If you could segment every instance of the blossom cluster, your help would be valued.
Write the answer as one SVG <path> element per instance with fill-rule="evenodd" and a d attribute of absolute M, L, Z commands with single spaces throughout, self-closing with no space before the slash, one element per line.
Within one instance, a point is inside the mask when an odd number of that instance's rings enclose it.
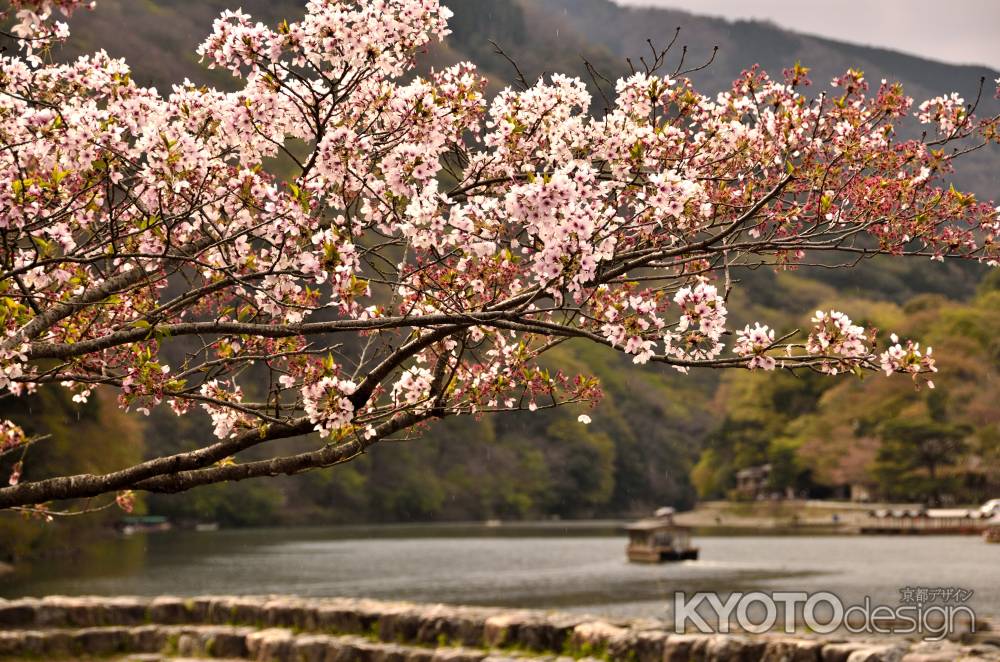
<path fill-rule="evenodd" d="M 226 406 L 227 403 L 239 404 L 243 398 L 242 388 L 236 384 L 223 384 L 216 380 L 211 380 L 202 384 L 199 390 L 200 394 L 205 400 L 202 404 L 203 409 L 208 413 L 211 418 L 215 435 L 221 439 L 233 437 L 241 427 L 245 428 L 248 424 L 248 420 L 244 414 L 235 408 Z"/>
<path fill-rule="evenodd" d="M 995 265 L 1000 254 L 1000 221 L 996 207 L 944 184 L 952 162 L 928 143 L 898 137 L 895 126 L 915 113 L 901 86 L 884 81 L 872 91 L 862 72 L 851 70 L 833 80 L 834 103 L 802 94 L 808 71 L 799 65 L 778 81 L 753 66 L 719 95 L 700 94 L 689 79 L 642 70 L 617 81 L 610 109 L 595 114 L 586 84 L 558 73 L 487 100 L 485 79 L 469 62 L 414 76 L 416 54 L 447 35 L 450 12 L 436 0 L 308 0 L 302 18 L 270 27 L 239 10 L 223 12 L 197 52 L 205 63 L 237 78 L 233 92 L 181 82 L 164 92 L 135 83 L 127 63 L 101 52 L 61 64 L 36 56 L 47 40 L 68 34 L 53 16 L 85 4 L 80 0 L 16 0 L 23 55 L 1 55 L 0 227 L 8 239 L 0 248 L 0 387 L 20 395 L 43 382 L 63 383 L 81 403 L 100 385 L 116 389 L 120 405 L 145 413 L 165 402 L 181 415 L 195 405 L 210 414 L 216 437 L 229 441 L 245 430 L 301 421 L 328 438 L 363 435 L 438 416 L 597 402 L 601 391 L 596 379 L 545 369 L 544 353 L 569 337 L 590 340 L 624 352 L 636 363 L 660 362 L 685 372 L 695 367 L 804 368 L 835 374 L 868 368 L 921 376 L 936 369 L 930 353 L 907 341 L 878 354 L 875 334 L 837 311 L 816 312 L 807 338 L 776 358 L 775 328 L 758 321 L 730 331 L 727 306 L 734 268 L 793 268 L 815 250 L 833 253 L 861 244 L 871 253 L 965 258 Z M 919 104 L 917 120 L 936 125 L 943 138 L 998 142 L 997 118 L 976 118 L 960 97 L 950 94 Z M 278 156 L 291 163 L 292 175 L 275 176 L 267 167 Z"/>
<path fill-rule="evenodd" d="M 26 442 L 27 438 L 21 427 L 9 421 L 0 421 L 0 453 L 2 453 L 22 445 Z"/>
<path fill-rule="evenodd" d="M 836 311 L 817 311 L 812 318 L 813 327 L 806 342 L 806 350 L 811 354 L 823 357 L 822 370 L 835 374 L 858 364 L 870 354 L 869 346 L 875 335 L 859 325 L 854 324 L 847 315 Z"/>
<path fill-rule="evenodd" d="M 727 310 L 724 299 L 720 296 L 716 287 L 702 280 L 693 285 L 680 288 L 673 299 L 681 311 L 680 319 L 674 330 L 666 334 L 665 341 L 668 352 L 679 359 L 711 359 L 717 357 L 723 350 L 721 339 L 726 330 Z"/>
<path fill-rule="evenodd" d="M 920 122 L 926 124 L 936 124 L 940 135 L 950 135 L 960 128 L 967 116 L 964 99 L 954 92 L 948 95 L 939 96 L 921 103 L 918 108 L 917 116 Z"/>
<path fill-rule="evenodd" d="M 58 9 L 64 16 L 68 16 L 81 5 L 91 8 L 95 6 L 94 0 L 10 0 L 10 4 L 16 11 L 12 33 L 21 39 L 20 45 L 24 48 L 30 61 L 40 62 L 36 53 L 50 46 L 54 42 L 64 40 L 69 37 L 69 28 L 65 22 L 51 20 L 54 9 Z M 0 12 L 0 17 L 6 17 L 4 13 Z"/>
<path fill-rule="evenodd" d="M 776 361 L 774 357 L 766 353 L 773 345 L 775 340 L 774 330 L 765 325 L 756 322 L 752 329 L 748 323 L 744 329 L 737 331 L 737 339 L 732 350 L 741 357 L 750 359 L 746 366 L 750 369 L 774 370 L 776 366 Z"/>
<path fill-rule="evenodd" d="M 915 381 L 920 374 L 937 372 L 937 368 L 932 355 L 934 350 L 929 346 L 921 353 L 920 344 L 908 339 L 903 346 L 896 334 L 891 334 L 892 345 L 880 355 L 880 365 L 887 375 L 899 372 L 912 374 Z M 929 388 L 934 388 L 934 382 L 927 378 L 926 383 Z"/>
<path fill-rule="evenodd" d="M 356 385 L 352 381 L 329 376 L 323 376 L 319 380 L 302 386 L 303 407 L 306 414 L 316 431 L 327 437 L 349 424 L 353 418 L 354 406 L 348 397 L 354 392 Z"/>

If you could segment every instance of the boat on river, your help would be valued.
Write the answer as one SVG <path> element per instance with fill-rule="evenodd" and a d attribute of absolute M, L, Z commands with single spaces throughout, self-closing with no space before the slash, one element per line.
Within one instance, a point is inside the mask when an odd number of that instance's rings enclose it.
<path fill-rule="evenodd" d="M 166 517 L 160 516 L 132 516 L 124 517 L 115 524 L 115 528 L 124 535 L 131 535 L 137 533 L 167 531 L 172 529 L 172 525 Z"/>
<path fill-rule="evenodd" d="M 655 563 L 670 561 L 697 560 L 700 550 L 690 544 L 690 528 L 674 523 L 674 508 L 659 508 L 653 517 L 637 521 L 625 527 L 630 539 L 626 549 L 627 556 L 630 562 Z"/>

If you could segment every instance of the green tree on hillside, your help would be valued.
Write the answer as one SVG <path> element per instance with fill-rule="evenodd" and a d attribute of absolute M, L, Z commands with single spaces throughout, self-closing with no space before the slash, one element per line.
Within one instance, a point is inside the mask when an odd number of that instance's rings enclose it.
<path fill-rule="evenodd" d="M 887 421 L 881 426 L 880 435 L 882 442 L 873 471 L 883 493 L 892 498 L 927 500 L 934 505 L 939 505 L 948 497 L 953 497 L 958 486 L 954 472 L 950 472 L 969 449 L 966 439 L 972 431 L 969 425 L 947 422 L 946 395 L 937 390 L 927 398 L 928 416 L 910 419 L 897 418 Z"/>

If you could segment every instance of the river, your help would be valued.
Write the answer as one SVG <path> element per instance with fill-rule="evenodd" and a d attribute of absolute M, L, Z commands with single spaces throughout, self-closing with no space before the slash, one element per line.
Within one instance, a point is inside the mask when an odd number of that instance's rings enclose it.
<path fill-rule="evenodd" d="M 417 601 L 550 608 L 612 616 L 669 617 L 673 592 L 757 590 L 831 591 L 853 605 L 870 595 L 874 603 L 896 605 L 904 587 L 959 587 L 976 591 L 969 602 L 979 615 L 995 621 L 1000 615 L 1000 547 L 970 536 L 697 536 L 702 555 L 700 561 L 658 565 L 638 565 L 625 562 L 624 539 L 609 522 L 586 525 L 507 526 L 495 528 L 472 525 L 417 525 L 224 530 L 212 532 L 174 531 L 108 539 L 77 558 L 37 562 L 0 578 L 0 596 L 110 594 L 152 595 L 241 594 L 296 594 L 306 596 L 360 596 Z"/>

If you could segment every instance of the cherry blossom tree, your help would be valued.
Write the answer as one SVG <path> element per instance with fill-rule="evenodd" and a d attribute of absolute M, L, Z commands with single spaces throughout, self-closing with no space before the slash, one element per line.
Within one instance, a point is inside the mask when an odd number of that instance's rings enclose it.
<path fill-rule="evenodd" d="M 3 54 L 0 76 L 0 388 L 16 397 L 55 382 L 83 403 L 98 389 L 115 392 L 120 406 L 143 414 L 164 405 L 181 416 L 199 407 L 213 419 L 215 437 L 198 448 L 97 475 L 33 476 L 29 438 L 13 422 L 0 422 L 0 457 L 21 457 L 0 493 L 0 509 L 110 493 L 127 508 L 134 490 L 173 493 L 209 483 L 294 473 L 349 461 L 380 440 L 412 432 L 443 417 L 596 403 L 601 389 L 592 377 L 546 371 L 545 351 L 574 338 L 687 372 L 699 368 L 905 373 L 926 386 L 935 368 L 931 348 L 864 328 L 837 311 L 816 311 L 806 332 L 778 336 L 763 320 L 738 330 L 727 327 L 727 300 L 740 268 L 790 268 L 836 253 L 845 267 L 876 255 L 969 259 L 997 265 L 999 210 L 943 183 L 960 155 L 998 142 L 998 117 L 976 117 L 973 106 L 954 94 L 915 104 L 895 82 L 871 86 L 860 71 L 847 71 L 824 94 L 806 95 L 808 69 L 797 65 L 775 80 L 753 67 L 715 98 L 698 93 L 682 72 L 664 73 L 663 59 L 616 82 L 614 100 L 598 111 L 584 82 L 558 74 L 486 99 L 484 81 L 468 62 L 414 77 L 414 56 L 447 34 L 449 11 L 435 0 L 308 0 L 303 19 L 269 28 L 237 10 L 223 13 L 198 51 L 207 66 L 227 70 L 241 82 L 234 93 L 179 82 L 166 93 L 136 85 L 125 62 L 100 52 L 63 64 L 51 64 L 45 49 L 70 34 L 62 21 L 82 0 L 11 0 L 17 50 Z M 237 454 L 279 439 L 314 432 L 321 438 L 312 451 L 242 461 Z M 928 129 L 921 140 L 899 138 L 896 126 L 913 116 Z M 278 177 L 265 165 L 278 156 L 294 164 L 294 174 Z"/>

